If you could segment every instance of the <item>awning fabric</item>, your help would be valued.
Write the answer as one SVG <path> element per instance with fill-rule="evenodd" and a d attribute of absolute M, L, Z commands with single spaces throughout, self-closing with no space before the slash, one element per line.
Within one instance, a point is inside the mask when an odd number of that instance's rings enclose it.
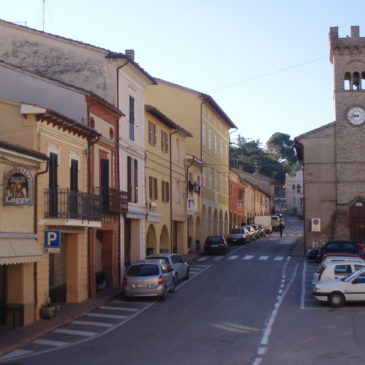
<path fill-rule="evenodd" d="M 43 255 L 38 245 L 37 240 L 28 238 L 24 239 L 0 238 L 0 265 L 19 264 L 30 263 L 38 261 Z"/>

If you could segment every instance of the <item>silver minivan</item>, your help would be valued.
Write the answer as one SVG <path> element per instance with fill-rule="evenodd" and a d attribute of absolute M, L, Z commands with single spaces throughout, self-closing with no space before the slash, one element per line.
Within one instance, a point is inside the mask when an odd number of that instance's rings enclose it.
<path fill-rule="evenodd" d="M 126 272 L 123 282 L 125 299 L 129 299 L 133 297 L 143 297 L 156 296 L 165 301 L 168 292 L 173 292 L 175 289 L 175 285 L 173 275 L 173 270 L 163 259 L 157 259 L 155 260 L 140 260 L 132 262 Z"/>

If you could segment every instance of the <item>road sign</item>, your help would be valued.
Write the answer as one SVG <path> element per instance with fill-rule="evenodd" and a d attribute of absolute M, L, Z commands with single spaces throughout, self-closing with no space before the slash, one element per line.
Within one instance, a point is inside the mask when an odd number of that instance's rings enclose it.
<path fill-rule="evenodd" d="M 61 232 L 59 231 L 45 231 L 45 249 L 47 253 L 60 253 L 61 236 Z"/>
<path fill-rule="evenodd" d="M 319 218 L 312 218 L 312 232 L 320 232 L 321 230 L 321 219 Z"/>

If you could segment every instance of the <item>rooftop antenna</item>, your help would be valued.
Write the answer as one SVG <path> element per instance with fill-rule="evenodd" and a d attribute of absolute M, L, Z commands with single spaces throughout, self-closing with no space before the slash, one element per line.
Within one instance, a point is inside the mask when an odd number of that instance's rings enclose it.
<path fill-rule="evenodd" d="M 45 29 L 45 0 L 43 0 L 43 33 Z"/>

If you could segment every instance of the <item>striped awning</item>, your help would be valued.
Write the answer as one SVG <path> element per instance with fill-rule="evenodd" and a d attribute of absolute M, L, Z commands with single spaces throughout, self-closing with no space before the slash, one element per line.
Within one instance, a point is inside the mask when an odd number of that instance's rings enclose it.
<path fill-rule="evenodd" d="M 43 255 L 38 245 L 37 240 L 28 238 L 24 238 L 20 239 L 16 238 L 0 238 L 0 265 L 19 264 L 30 263 L 38 261 Z"/>

